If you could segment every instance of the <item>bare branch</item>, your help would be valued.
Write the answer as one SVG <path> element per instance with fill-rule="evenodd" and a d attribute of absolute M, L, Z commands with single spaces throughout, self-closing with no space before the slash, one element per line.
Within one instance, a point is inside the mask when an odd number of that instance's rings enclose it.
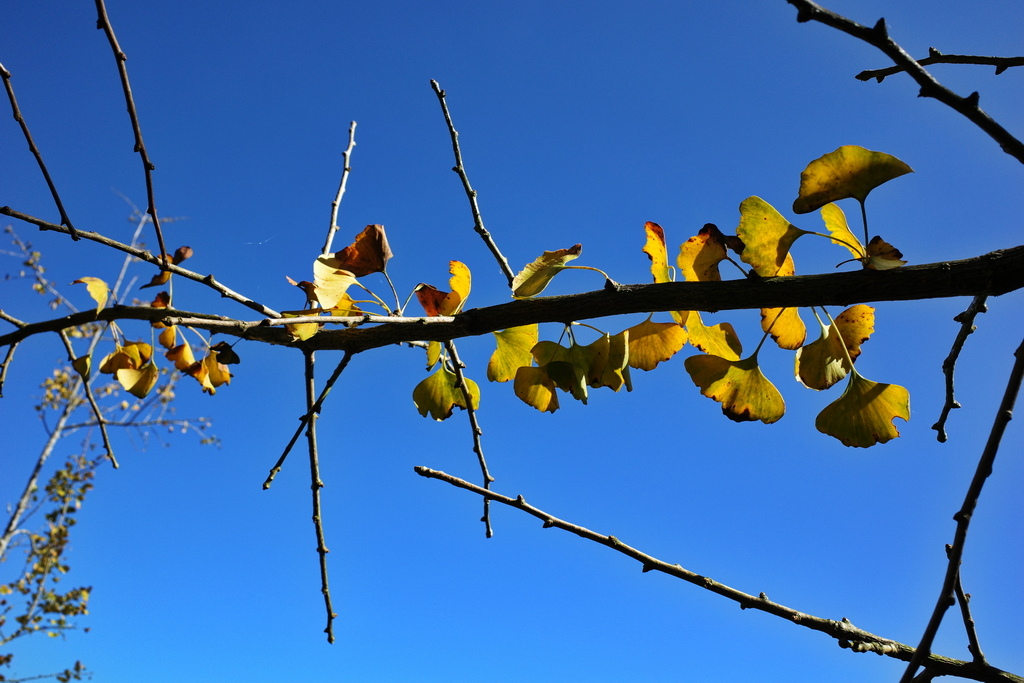
<path fill-rule="evenodd" d="M 920 666 L 928 666 L 925 661 L 944 615 L 949 606 L 955 603 L 955 585 L 959 572 L 969 525 L 986 479 L 991 474 L 998 449 L 1006 427 L 1012 417 L 1013 408 L 1024 377 L 1024 340 L 1014 353 L 1016 360 L 1010 372 L 1005 391 L 986 444 L 961 508 L 953 517 L 957 524 L 953 544 L 947 547 L 948 566 L 938 600 L 914 656 L 901 679 L 901 683 L 910 683 Z"/>
<path fill-rule="evenodd" d="M 438 98 L 449 130 L 456 164 L 452 170 L 459 176 L 469 201 L 474 223 L 474 229 L 482 238 L 496 260 L 500 269 L 506 277 L 511 288 L 515 275 L 508 263 L 484 225 L 477 201 L 477 192 L 473 190 L 464 167 L 458 139 L 459 135 L 455 128 L 446 103 L 446 94 L 436 80 L 430 80 L 431 86 Z"/>
<path fill-rule="evenodd" d="M 3 79 L 14 118 L 18 123 L 26 140 L 30 151 L 34 156 L 41 171 L 60 214 L 61 224 L 67 226 L 70 236 L 77 242 L 80 238 L 66 212 L 58 192 L 32 136 L 19 108 L 11 80 L 11 73 L 0 63 L 0 75 Z"/>
<path fill-rule="evenodd" d="M 966 310 L 954 317 L 954 321 L 961 323 L 961 327 L 954 341 L 949 354 L 942 364 L 942 368 L 945 378 L 945 386 L 946 392 L 945 401 L 938 420 L 931 428 L 937 431 L 937 440 L 944 443 L 947 439 L 945 424 L 951 410 L 962 407 L 954 398 L 954 375 L 956 362 L 968 336 L 975 331 L 974 320 L 977 314 L 987 312 L 987 296 L 980 295 L 975 297 L 971 304 Z"/>
<path fill-rule="evenodd" d="M 944 54 L 930 46 L 928 57 L 914 61 L 923 66 L 942 63 L 953 64 L 988 65 L 995 66 L 995 74 L 999 75 L 1009 68 L 1017 66 L 1024 66 L 1024 57 L 997 57 Z M 873 70 L 866 70 L 856 75 L 856 79 L 864 81 L 874 79 L 880 83 L 887 77 L 906 70 L 904 66 L 896 66 Z"/>
<path fill-rule="evenodd" d="M 880 19 L 871 29 L 824 8 L 810 0 L 786 0 L 798 9 L 797 21 L 801 22 L 816 21 L 846 33 L 876 47 L 888 56 L 898 66 L 909 74 L 920 86 L 919 96 L 937 99 L 964 116 L 996 141 L 1005 152 L 1024 164 L 1024 144 L 990 117 L 978 106 L 979 94 L 975 92 L 966 97 L 961 97 L 943 86 L 925 69 L 907 53 L 889 35 L 884 19 Z"/>
<path fill-rule="evenodd" d="M 840 646 L 858 652 L 873 652 L 906 661 L 914 657 L 914 648 L 902 643 L 882 637 L 856 627 L 847 619 L 836 621 L 813 616 L 772 601 L 762 592 L 758 597 L 738 590 L 686 569 L 678 564 L 670 564 L 626 544 L 614 536 L 600 534 L 589 529 L 558 518 L 527 503 L 522 495 L 514 498 L 497 493 L 440 471 L 420 466 L 414 468 L 417 474 L 427 478 L 437 479 L 510 507 L 520 510 L 541 520 L 545 528 L 558 528 L 617 551 L 641 563 L 644 572 L 658 571 L 680 579 L 738 603 L 741 609 L 756 609 L 784 619 L 793 623 L 825 634 L 839 641 Z M 993 667 L 929 654 L 923 658 L 930 669 L 934 669 L 940 675 L 952 675 L 979 681 L 994 681 L 1024 683 L 1024 679 Z"/>
<path fill-rule="evenodd" d="M 337 218 L 341 202 L 346 190 L 347 181 L 351 171 L 351 164 L 350 166 L 351 155 L 355 145 L 355 133 L 357 122 L 351 121 L 349 129 L 349 139 L 348 146 L 342 154 L 344 160 L 342 173 L 338 190 L 335 198 L 331 206 L 331 213 L 329 229 L 325 243 L 322 252 L 323 256 L 328 256 L 331 251 L 334 236 L 338 228 L 337 222 Z"/>
<path fill-rule="evenodd" d="M 960 574 L 958 571 L 954 587 L 964 626 L 968 636 L 969 644 L 968 648 L 973 656 L 976 663 L 986 665 L 987 661 L 981 648 L 974 619 L 971 613 L 969 604 L 971 596 L 964 591 Z"/>

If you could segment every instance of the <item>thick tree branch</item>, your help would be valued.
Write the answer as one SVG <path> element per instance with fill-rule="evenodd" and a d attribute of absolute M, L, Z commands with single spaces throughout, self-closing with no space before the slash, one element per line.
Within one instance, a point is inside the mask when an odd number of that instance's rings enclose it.
<path fill-rule="evenodd" d="M 678 564 L 670 564 L 627 545 L 614 536 L 600 534 L 589 529 L 555 517 L 527 503 L 522 496 L 514 498 L 497 493 L 440 471 L 419 466 L 414 469 L 418 475 L 443 481 L 491 500 L 522 511 L 541 520 L 545 528 L 558 528 L 617 551 L 641 563 L 644 572 L 658 571 L 693 584 L 734 601 L 743 609 L 756 609 L 787 620 L 793 623 L 825 634 L 839 641 L 839 646 L 859 652 L 875 652 L 908 662 L 915 654 L 914 648 L 855 627 L 847 618 L 837 621 L 813 616 L 772 601 L 762 592 L 757 597 L 722 584 L 710 578 L 685 569 Z M 974 680 L 1024 683 L 1024 679 L 994 667 L 929 654 L 924 660 L 927 666 L 939 675 L 951 675 Z"/>
<path fill-rule="evenodd" d="M 809 0 L 786 0 L 798 9 L 797 21 L 801 22 L 816 21 L 848 34 L 876 47 L 888 56 L 899 67 L 907 72 L 920 86 L 919 96 L 935 98 L 964 116 L 996 141 L 1005 152 L 1024 164 L 1024 144 L 990 117 L 978 106 L 979 94 L 975 92 L 963 98 L 942 85 L 889 36 L 885 21 L 881 18 L 871 29 L 824 8 Z"/>

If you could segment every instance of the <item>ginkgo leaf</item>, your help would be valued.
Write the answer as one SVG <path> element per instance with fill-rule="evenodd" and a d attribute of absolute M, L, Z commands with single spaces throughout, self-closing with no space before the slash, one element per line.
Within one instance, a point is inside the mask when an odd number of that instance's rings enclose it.
<path fill-rule="evenodd" d="M 334 260 L 338 263 L 337 267 L 348 271 L 356 277 L 361 277 L 376 272 L 383 272 L 389 259 L 393 257 L 383 225 L 368 225 L 356 237 L 350 245 L 334 254 Z"/>
<path fill-rule="evenodd" d="M 582 250 L 582 244 L 577 244 L 572 247 L 553 251 L 546 251 L 539 257 L 524 267 L 515 277 L 512 283 L 512 295 L 517 298 L 526 298 L 534 296 L 543 291 L 554 276 L 564 268 L 567 262 L 577 258 Z"/>
<path fill-rule="evenodd" d="M 498 382 L 506 382 L 515 378 L 518 368 L 531 365 L 533 358 L 531 350 L 538 341 L 539 328 L 537 324 L 511 328 L 493 333 L 497 342 L 497 347 L 489 361 L 487 369 L 487 377 L 489 381 Z"/>
<path fill-rule="evenodd" d="M 870 306 L 861 304 L 852 306 L 844 311 L 834 319 L 835 323 L 853 361 L 861 354 L 860 346 L 869 339 L 874 330 L 874 315 L 875 309 Z"/>
<path fill-rule="evenodd" d="M 173 347 L 177 344 L 177 331 L 176 326 L 169 326 L 162 331 L 158 337 L 158 341 L 165 349 L 169 349 Z"/>
<path fill-rule="evenodd" d="M 684 347 L 688 337 L 686 330 L 680 325 L 674 322 L 664 323 L 653 322 L 649 316 L 645 321 L 628 329 L 629 349 L 629 366 L 635 368 L 647 371 L 652 370 L 660 363 L 668 360 Z"/>
<path fill-rule="evenodd" d="M 819 391 L 827 389 L 844 378 L 852 367 L 847 359 L 847 355 L 844 351 L 844 342 L 838 328 L 832 324 L 825 326 L 819 321 L 821 332 L 818 339 L 798 349 L 795 358 L 795 375 L 797 380 L 806 387 Z"/>
<path fill-rule="evenodd" d="M 731 360 L 738 360 L 742 351 L 742 345 L 731 324 L 727 322 L 720 323 L 712 326 L 705 326 L 698 312 L 691 310 L 686 322 L 686 328 L 689 334 L 689 343 L 707 354 L 716 355 Z"/>
<path fill-rule="evenodd" d="M 544 369 L 539 367 L 523 366 L 516 370 L 514 381 L 514 391 L 517 397 L 527 404 L 542 412 L 555 412 L 559 407 L 556 387 Z"/>
<path fill-rule="evenodd" d="M 892 422 L 898 417 L 906 421 L 910 420 L 909 392 L 900 385 L 877 383 L 866 379 L 853 370 L 850 374 L 849 383 L 840 398 L 830 404 L 816 417 L 816 428 L 821 432 L 838 439 L 846 446 L 867 448 L 877 443 L 884 443 L 900 435 Z"/>
<path fill-rule="evenodd" d="M 321 307 L 326 309 L 335 307 L 345 293 L 348 287 L 356 283 L 356 278 L 351 272 L 341 267 L 340 263 L 336 258 L 320 256 L 313 262 L 314 286 L 313 294 Z"/>
<path fill-rule="evenodd" d="M 469 269 L 465 264 L 455 260 L 449 262 L 449 270 L 451 276 L 449 280 L 450 292 L 441 291 L 432 285 L 421 283 L 414 290 L 419 302 L 428 316 L 446 316 L 453 315 L 459 312 L 469 294 L 471 286 L 471 277 Z"/>
<path fill-rule="evenodd" d="M 118 369 L 139 369 L 152 358 L 152 347 L 148 344 L 141 342 L 129 342 L 123 345 L 116 346 L 115 351 L 107 355 L 101 362 L 99 371 L 104 374 L 115 374 Z"/>
<path fill-rule="evenodd" d="M 426 354 L 427 358 L 426 363 L 426 370 L 431 370 L 440 358 L 442 349 L 441 343 L 436 341 L 432 341 L 427 344 Z"/>
<path fill-rule="evenodd" d="M 147 363 L 139 369 L 129 368 L 122 368 L 117 370 L 115 376 L 118 382 L 131 394 L 140 399 L 148 395 L 157 382 L 160 372 L 154 363 Z"/>
<path fill-rule="evenodd" d="M 413 392 L 413 400 L 420 414 L 425 416 L 429 413 L 432 418 L 441 422 L 451 416 L 455 406 L 467 408 L 464 392 L 461 388 L 456 387 L 457 377 L 442 365 L 432 374 L 417 385 Z M 480 392 L 476 384 L 471 380 L 465 378 L 466 386 L 474 410 L 479 407 Z"/>
<path fill-rule="evenodd" d="M 91 354 L 77 358 L 72 361 L 72 366 L 82 378 L 88 380 L 90 375 L 91 367 Z"/>
<path fill-rule="evenodd" d="M 240 364 L 240 358 L 234 350 L 231 344 L 225 341 L 221 341 L 211 346 L 210 350 L 216 353 L 217 361 L 223 365 Z"/>
<path fill-rule="evenodd" d="M 85 284 L 90 297 L 97 302 L 97 313 L 99 313 L 105 306 L 109 297 L 110 290 L 108 286 L 102 279 L 94 277 L 83 277 L 72 282 L 71 284 Z"/>
<path fill-rule="evenodd" d="M 686 281 L 721 281 L 718 264 L 727 257 L 725 237 L 715 225 L 708 223 L 694 236 L 681 245 L 677 263 L 681 273 Z"/>
<path fill-rule="evenodd" d="M 232 376 L 227 368 L 219 359 L 219 353 L 211 348 L 203 363 L 208 374 L 210 384 L 215 388 L 225 384 L 229 384 Z M 216 392 L 209 391 L 210 395 Z"/>
<path fill-rule="evenodd" d="M 848 249 L 855 259 L 860 259 L 864 257 L 866 252 L 859 239 L 853 234 L 848 225 L 845 214 L 839 206 L 833 203 L 829 203 L 822 207 L 820 212 L 827 229 L 832 237 L 832 242 L 843 246 Z"/>
<path fill-rule="evenodd" d="M 167 270 L 161 270 L 151 278 L 151 280 L 146 284 L 140 286 L 140 289 L 150 288 L 151 287 L 162 286 L 169 282 L 171 277 L 171 272 Z M 164 258 L 168 261 L 173 262 L 173 256 L 164 253 Z"/>
<path fill-rule="evenodd" d="M 672 280 L 669 270 L 666 242 L 664 231 L 661 226 L 653 222 L 647 222 L 645 226 L 646 242 L 643 250 L 651 260 L 651 272 L 655 283 L 671 282 Z"/>
<path fill-rule="evenodd" d="M 169 361 L 173 362 L 177 370 L 184 372 L 193 366 L 196 362 L 191 346 L 187 343 L 182 344 L 174 347 L 165 352 L 165 356 Z"/>
<path fill-rule="evenodd" d="M 624 386 L 631 392 L 631 384 L 628 373 L 629 348 L 628 343 L 628 329 L 613 336 L 606 333 L 600 338 L 590 344 L 579 348 L 585 355 L 587 363 L 586 376 L 587 384 L 593 388 L 608 387 L 617 392 Z"/>
<path fill-rule="evenodd" d="M 778 421 L 785 414 L 785 403 L 780 393 L 759 369 L 756 354 L 743 360 L 730 360 L 714 355 L 697 355 L 686 358 L 684 365 L 691 378 L 700 389 L 702 394 L 722 404 L 723 413 L 729 418 L 737 422 L 759 420 L 767 424 Z"/>
<path fill-rule="evenodd" d="M 865 264 L 865 268 L 875 270 L 887 270 L 897 268 L 906 264 L 908 262 L 902 259 L 902 253 L 897 249 L 883 240 L 880 236 L 874 236 L 867 245 L 867 259 Z"/>
<path fill-rule="evenodd" d="M 793 205 L 794 212 L 800 214 L 811 212 L 831 202 L 847 198 L 855 198 L 862 203 L 872 189 L 892 179 L 913 171 L 908 165 L 892 155 L 881 152 L 871 151 L 855 145 L 846 145 L 809 163 L 802 173 L 798 195 Z"/>
<path fill-rule="evenodd" d="M 170 297 L 169 293 L 165 291 L 161 291 L 155 295 L 154 300 L 150 303 L 150 307 L 155 308 L 168 308 L 170 305 Z"/>
<path fill-rule="evenodd" d="M 316 286 L 313 282 L 307 281 L 303 281 L 297 282 L 288 276 L 285 276 L 288 283 L 302 290 L 306 295 L 306 304 L 307 308 L 312 306 L 317 301 L 316 290 Z"/>
<path fill-rule="evenodd" d="M 194 253 L 192 248 L 188 246 L 184 246 L 177 248 L 172 258 L 172 263 L 176 265 L 192 257 L 193 253 Z"/>
<path fill-rule="evenodd" d="M 588 383 L 587 378 L 590 366 L 590 360 L 589 353 L 580 346 L 573 344 L 569 347 L 564 347 L 554 342 L 548 341 L 541 341 L 533 347 L 531 352 L 538 366 L 544 368 L 548 376 L 558 388 L 569 393 L 576 399 L 586 404 L 588 399 Z"/>
<path fill-rule="evenodd" d="M 310 322 L 303 323 L 286 323 L 285 328 L 291 337 L 292 341 L 304 341 L 310 338 L 318 332 L 322 323 Z M 309 310 L 289 311 L 281 311 L 282 317 L 287 318 L 314 316 L 321 315 L 322 309 L 307 309 Z"/>
<path fill-rule="evenodd" d="M 761 326 L 763 331 L 770 334 L 772 338 L 780 348 L 791 350 L 799 349 L 806 339 L 806 327 L 799 314 L 799 309 L 795 307 L 785 308 L 761 308 Z M 778 272 L 776 276 L 791 276 L 795 274 L 795 267 L 791 253 L 787 254 L 785 262 Z"/>
<path fill-rule="evenodd" d="M 759 197 L 751 196 L 740 204 L 741 219 L 736 232 L 745 245 L 740 259 L 752 266 L 755 272 L 762 277 L 774 277 L 783 265 L 794 241 L 801 236 L 810 233 L 793 225 L 768 203 Z"/>
<path fill-rule="evenodd" d="M 346 291 L 333 307 L 325 310 L 330 312 L 331 316 L 339 316 L 343 317 L 363 315 L 363 311 L 358 306 L 349 294 Z"/>

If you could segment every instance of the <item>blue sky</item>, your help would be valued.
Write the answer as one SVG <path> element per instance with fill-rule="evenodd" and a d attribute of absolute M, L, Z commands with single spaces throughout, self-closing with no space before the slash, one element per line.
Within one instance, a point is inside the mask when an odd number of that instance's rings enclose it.
<path fill-rule="evenodd" d="M 820 230 L 820 218 L 789 212 L 806 162 L 847 143 L 895 154 L 916 170 L 872 192 L 867 204 L 872 227 L 915 264 L 963 258 L 1018 244 L 1021 167 L 979 131 L 899 77 L 863 84 L 853 74 L 887 64 L 872 48 L 817 24 L 799 24 L 786 2 L 455 2 L 133 3 L 111 0 L 107 7 L 128 60 L 162 215 L 188 217 L 165 227 L 169 247 L 193 246 L 191 266 L 281 311 L 304 303 L 284 278 L 305 279 L 324 238 L 351 119 L 359 123 L 338 247 L 369 222 L 385 224 L 395 256 L 388 269 L 402 295 L 421 281 L 444 286 L 449 259 L 465 261 L 475 274 L 470 307 L 506 301 L 505 281 L 477 236 L 452 164 L 450 143 L 429 78 L 445 87 L 484 219 L 515 269 L 547 250 L 584 244 L 579 264 L 600 267 L 620 282 L 648 282 L 643 226 L 649 219 L 665 227 L 671 251 L 709 221 L 733 233 L 742 199 L 761 195 L 802 228 Z M 178 412 L 212 417 L 222 448 L 200 447 L 190 435 L 147 444 L 119 435 L 120 471 L 104 468 L 76 526 L 69 581 L 94 586 L 87 634 L 27 641 L 16 650 L 17 673 L 27 675 L 82 659 L 100 681 L 342 680 L 369 681 L 531 680 L 850 681 L 893 679 L 903 667 L 894 661 L 844 651 L 826 637 L 722 600 L 506 508 L 493 509 L 494 539 L 484 539 L 477 497 L 412 473 L 419 464 L 476 480 L 479 476 L 464 415 L 439 424 L 417 415 L 410 392 L 425 375 L 421 351 L 391 347 L 353 359 L 320 419 L 325 517 L 338 642 L 325 644 L 306 464 L 297 452 L 268 492 L 260 486 L 303 411 L 300 354 L 242 343 L 234 381 L 212 398 L 183 382 Z M 793 382 L 791 353 L 767 347 L 760 358 L 789 407 L 777 425 L 733 424 L 693 387 L 678 358 L 651 373 L 635 372 L 633 393 L 598 392 L 589 403 L 542 415 L 520 403 L 506 385 L 485 385 L 490 338 L 461 341 L 459 351 L 484 391 L 480 417 L 495 489 L 734 587 L 905 642 L 916 643 L 938 593 L 957 510 L 994 415 L 1021 331 L 1022 297 L 1017 293 L 992 300 L 961 360 L 949 443 L 938 445 L 930 428 L 943 404 L 941 367 L 967 299 L 878 304 L 876 330 L 857 366 L 866 377 L 907 386 L 913 415 L 897 440 L 865 451 L 846 448 L 814 430 L 814 416 L 838 394 L 817 395 Z M 13 73 L 20 104 L 76 225 L 127 241 L 131 231 L 122 194 L 143 206 L 144 187 L 113 63 L 90 3 L 9 1 L 1 6 L 0 61 Z M 963 570 L 986 654 L 1001 669 L 1024 671 L 1017 621 L 1021 606 L 1021 431 L 1014 423 L 973 523 Z M 882 15 L 907 51 L 1020 55 L 1024 15 L 1018 2 L 837 2 L 827 6 L 869 25 Z M 12 500 L 45 436 L 28 399 L 64 351 L 53 338 L 20 347 L 0 407 L 4 444 L 0 499 Z M 12 118 L 0 115 L 0 204 L 54 221 L 57 214 Z M 979 89 L 982 107 L 1012 131 L 1024 131 L 1024 71 L 939 65 L 933 72 L 962 95 Z M 84 275 L 112 278 L 121 259 L 97 247 L 15 225 L 43 254 L 50 275 L 61 285 Z M 43 320 L 50 312 L 24 281 L 0 281 L 0 307 L 23 320 Z M 192 284 L 177 283 L 176 306 L 252 319 L 252 313 Z M 800 272 L 829 272 L 846 252 L 801 241 L 794 250 Z M 966 639 L 951 612 L 935 646 L 941 654 L 967 659 Z M 549 294 L 600 288 L 600 276 L 581 271 L 560 275 Z M 749 348 L 757 343 L 757 312 L 711 316 L 734 324 Z M 2 256 L 0 273 L 15 272 L 18 262 Z M 332 368 L 338 354 L 322 354 L 321 368 Z M 600 321 L 614 333 L 628 324 Z"/>

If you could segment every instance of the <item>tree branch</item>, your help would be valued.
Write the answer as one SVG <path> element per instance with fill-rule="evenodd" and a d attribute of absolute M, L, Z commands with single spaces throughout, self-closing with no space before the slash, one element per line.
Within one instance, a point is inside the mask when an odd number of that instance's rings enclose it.
<path fill-rule="evenodd" d="M 975 331 L 974 320 L 977 314 L 987 312 L 986 302 L 988 298 L 984 295 L 977 295 L 968 308 L 953 318 L 955 322 L 961 323 L 961 327 L 954 341 L 949 354 L 942 364 L 942 368 L 945 379 L 945 401 L 938 420 L 931 428 L 937 431 L 937 440 L 943 444 L 947 439 L 945 424 L 951 410 L 962 407 L 955 399 L 954 390 L 954 379 L 955 365 L 968 336 Z"/>
<path fill-rule="evenodd" d="M 940 63 L 953 64 L 988 65 L 995 66 L 995 74 L 999 75 L 1009 68 L 1017 66 L 1024 66 L 1024 57 L 993 57 L 966 55 L 947 55 L 930 46 L 928 57 L 914 61 L 923 66 Z M 865 70 L 855 76 L 859 80 L 866 81 L 874 79 L 879 83 L 889 76 L 906 70 L 904 66 L 898 65 L 893 67 L 871 70 Z"/>
<path fill-rule="evenodd" d="M 914 655 L 914 648 L 855 627 L 847 618 L 838 621 L 819 618 L 771 601 L 763 592 L 756 597 L 720 583 L 708 577 L 690 571 L 677 564 L 669 564 L 624 543 L 614 536 L 600 534 L 584 527 L 565 521 L 527 503 L 522 496 L 512 498 L 492 491 L 440 471 L 418 466 L 414 470 L 423 477 L 437 479 L 510 507 L 520 510 L 541 520 L 545 528 L 558 528 L 617 551 L 641 563 L 644 572 L 658 571 L 693 584 L 734 601 L 743 609 L 757 609 L 804 627 L 821 632 L 839 641 L 840 646 L 858 652 L 875 652 L 908 662 Z M 937 671 L 939 675 L 950 675 L 981 681 L 1024 683 L 1024 679 L 994 667 L 929 654 L 924 658 L 929 668 Z"/>

